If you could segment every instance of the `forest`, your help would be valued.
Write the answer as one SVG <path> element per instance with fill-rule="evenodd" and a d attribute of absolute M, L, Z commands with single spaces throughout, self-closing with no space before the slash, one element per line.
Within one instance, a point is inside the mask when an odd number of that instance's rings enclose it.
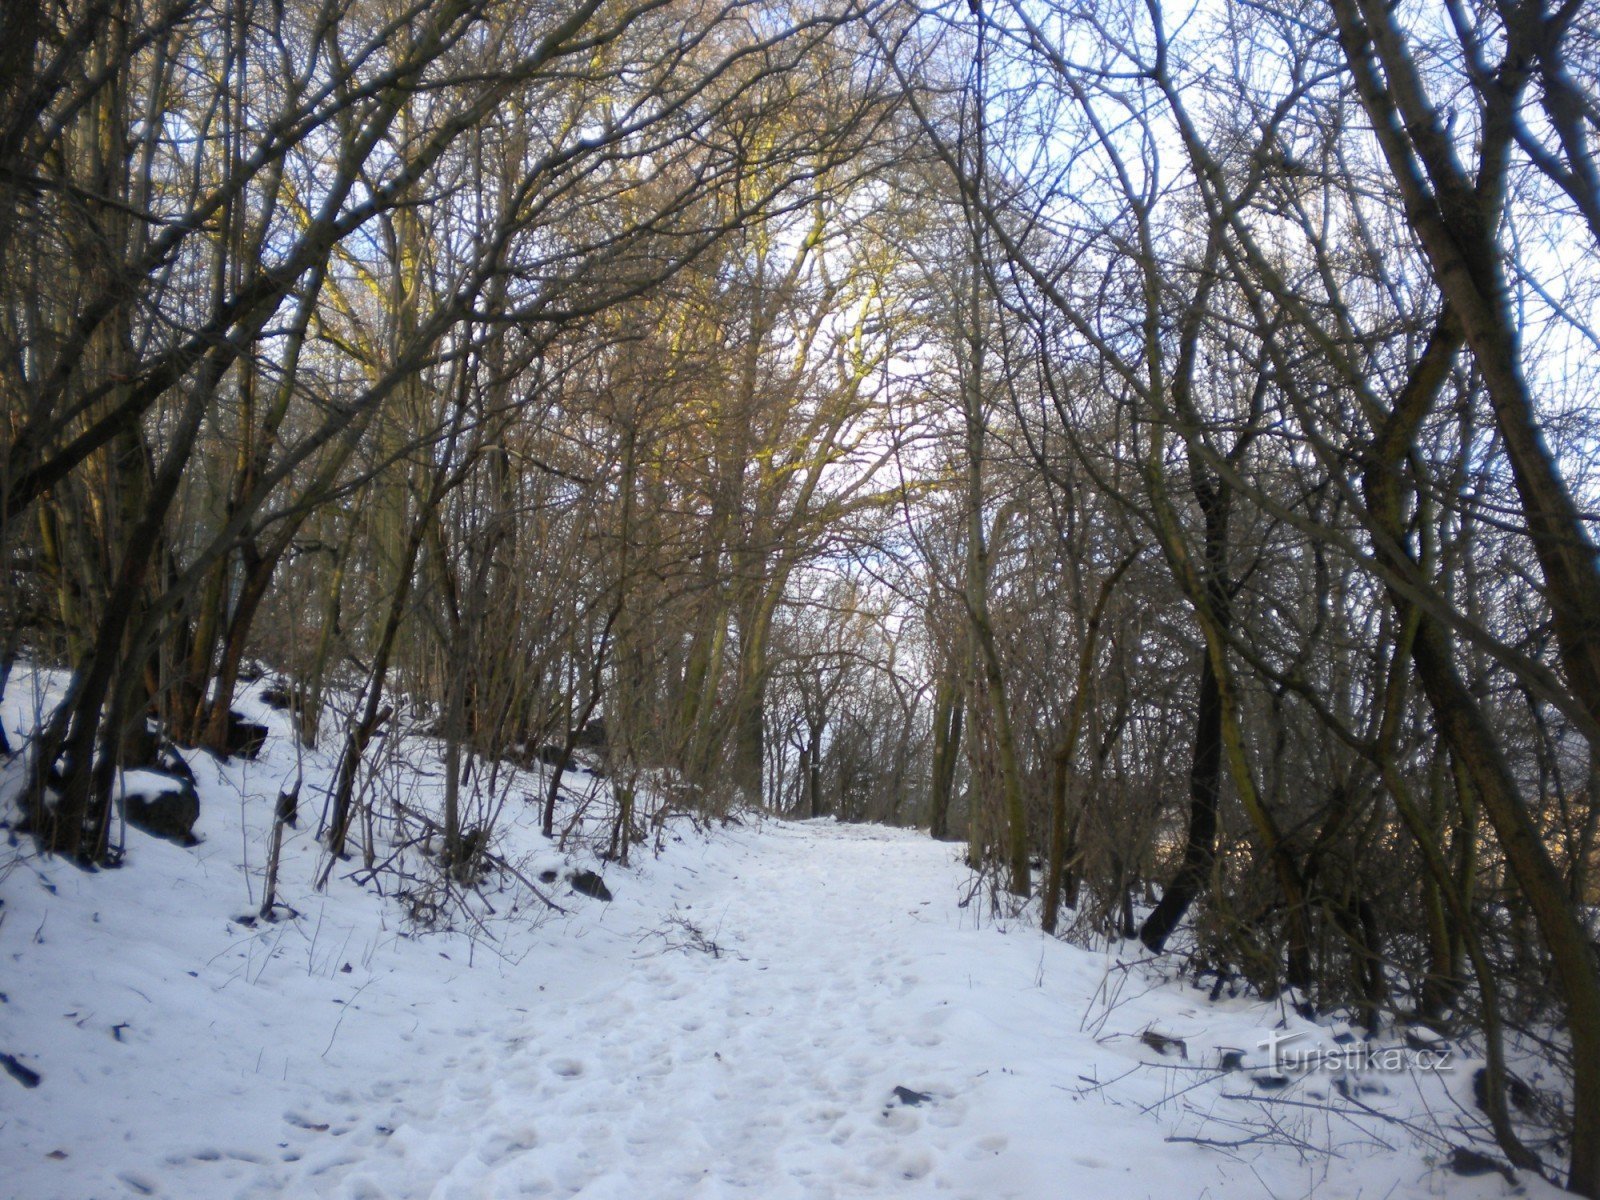
<path fill-rule="evenodd" d="M 321 871 L 382 864 L 394 814 L 376 778 L 404 735 L 441 744 L 438 871 L 465 885 L 492 862 L 503 763 L 552 765 L 541 820 L 551 837 L 563 769 L 590 755 L 609 782 L 606 859 L 627 865 L 668 810 L 709 819 L 745 810 L 919 827 L 962 846 L 988 905 L 1079 944 L 1135 939 L 1212 992 L 1277 998 L 1375 1030 L 1403 1014 L 1482 1041 L 1481 1107 L 1504 1162 L 1600 1198 L 1600 9 L 1584 0 L 933 0 L 41 0 L 0 7 L 0 685 L 47 667 L 70 681 L 33 730 L 0 730 L 18 845 L 98 871 L 124 857 L 118 778 L 180 747 L 250 754 L 241 690 L 268 678 L 301 743 L 338 766 L 301 808 L 317 820 Z M 1532 1049 L 1560 1078 L 1531 1090 L 1515 1066 Z"/>

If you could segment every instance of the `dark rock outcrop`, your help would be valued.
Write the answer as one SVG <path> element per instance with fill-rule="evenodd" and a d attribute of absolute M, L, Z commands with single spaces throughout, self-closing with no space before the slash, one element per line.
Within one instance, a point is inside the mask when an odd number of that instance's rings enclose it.
<path fill-rule="evenodd" d="M 194 845 L 197 841 L 192 831 L 199 814 L 199 799 L 192 776 L 187 779 L 160 771 L 146 769 L 127 772 L 124 777 L 124 812 L 129 823 L 154 835 L 185 845 Z"/>
<path fill-rule="evenodd" d="M 272 682 L 262 689 L 260 693 L 261 702 L 268 707 L 278 711 L 289 711 L 294 703 L 293 690 L 287 681 L 279 679 Z"/>
<path fill-rule="evenodd" d="M 269 730 L 265 725 L 245 720 L 237 711 L 230 710 L 228 717 L 228 728 L 226 752 L 229 756 L 236 755 L 255 760 L 264 744 Z"/>
<path fill-rule="evenodd" d="M 573 890 L 596 899 L 609 902 L 614 897 L 599 875 L 590 870 L 580 870 L 572 873 L 569 878 Z"/>

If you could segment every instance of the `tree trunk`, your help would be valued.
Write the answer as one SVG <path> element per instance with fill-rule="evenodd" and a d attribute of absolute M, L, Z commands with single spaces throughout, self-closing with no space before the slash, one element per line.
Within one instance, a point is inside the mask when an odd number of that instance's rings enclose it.
<path fill-rule="evenodd" d="M 934 742 L 930 788 L 930 836 L 938 840 L 945 840 L 949 834 L 948 821 L 964 715 L 965 698 L 956 680 L 944 674 L 937 684 L 933 725 Z"/>
<path fill-rule="evenodd" d="M 1209 653 L 1202 656 L 1190 772 L 1190 810 L 1183 860 L 1159 901 L 1138 930 L 1141 942 L 1152 952 L 1160 953 L 1195 899 L 1209 883 L 1215 859 L 1215 839 L 1218 831 L 1223 760 L 1221 691 Z"/>
<path fill-rule="evenodd" d="M 385 620 L 368 674 L 361 715 L 357 722 L 347 730 L 345 744 L 330 796 L 326 841 L 331 858 L 317 880 L 319 888 L 325 886 L 336 861 L 343 855 L 352 814 L 351 805 L 361 761 L 368 745 L 390 710 L 383 708 L 382 699 L 390 660 L 405 614 L 413 581 L 415 564 L 437 501 L 437 495 L 416 517 L 405 543 Z"/>

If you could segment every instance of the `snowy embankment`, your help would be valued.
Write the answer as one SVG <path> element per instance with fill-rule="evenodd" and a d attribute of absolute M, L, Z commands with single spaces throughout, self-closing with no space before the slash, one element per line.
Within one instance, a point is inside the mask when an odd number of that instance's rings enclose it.
<path fill-rule="evenodd" d="M 130 830 L 127 867 L 89 875 L 18 842 L 0 860 L 0 1047 L 38 1086 L 0 1075 L 0 1195 L 23 1200 L 177 1197 L 792 1197 L 900 1196 L 1005 1197 L 1504 1196 L 1518 1190 L 1496 1173 L 1465 1179 L 1446 1169 L 1454 1127 L 1476 1125 L 1467 1058 L 1440 1072 L 1309 1072 L 1268 1091 L 1251 1078 L 1274 1028 L 1305 1032 L 1295 1047 L 1333 1046 L 1333 1033 L 1259 1002 L 1223 1001 L 1157 978 L 1130 948 L 1098 955 L 983 917 L 955 849 L 907 831 L 748 819 L 706 832 L 675 822 L 658 856 L 641 849 L 634 869 L 603 865 L 611 904 L 549 886 L 565 914 L 550 913 L 513 879 L 496 886 L 463 933 L 416 933 L 395 901 L 337 871 L 325 895 L 311 889 L 317 854 L 304 820 L 286 847 L 280 892 L 300 917 L 252 925 L 273 796 L 297 766 L 283 717 L 247 704 L 273 731 L 260 761 L 223 763 L 192 754 L 203 803 L 199 845 L 184 849 Z M 535 772 L 511 790 L 496 849 L 532 879 L 563 860 L 536 832 Z M 327 757 L 306 757 L 304 805 L 314 820 Z M 4 717 L 12 734 L 32 720 L 9 696 Z M 421 803 L 438 779 L 424 771 L 406 794 Z M 1218 1069 L 1228 1052 L 1242 1052 L 1244 1070 Z M 1526 1194 L 1559 1194 L 1525 1178 Z M 580 851 L 565 866 L 599 866 Z"/>

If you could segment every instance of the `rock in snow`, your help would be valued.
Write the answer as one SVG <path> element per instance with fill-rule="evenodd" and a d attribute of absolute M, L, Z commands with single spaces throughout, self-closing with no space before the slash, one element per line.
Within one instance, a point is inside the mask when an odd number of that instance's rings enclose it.
<path fill-rule="evenodd" d="M 128 822 L 157 836 L 183 844 L 192 844 L 194 840 L 193 829 L 200 812 L 200 802 L 194 781 L 151 768 L 123 772 L 123 801 Z"/>
<path fill-rule="evenodd" d="M 609 902 L 613 900 L 613 896 L 603 880 L 598 874 L 590 870 L 575 870 L 569 877 L 573 890 L 599 900 Z"/>

